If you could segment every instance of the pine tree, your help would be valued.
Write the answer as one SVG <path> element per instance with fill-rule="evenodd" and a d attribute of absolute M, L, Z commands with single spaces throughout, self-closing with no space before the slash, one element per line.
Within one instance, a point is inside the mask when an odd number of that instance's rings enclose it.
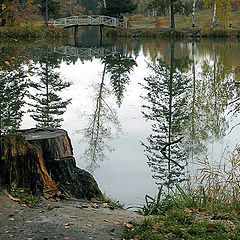
<path fill-rule="evenodd" d="M 137 4 L 133 1 L 135 0 L 106 0 L 106 8 L 104 7 L 101 8 L 100 11 L 101 14 L 105 14 L 111 16 L 119 17 L 122 14 L 126 13 L 130 13 L 134 11 L 137 7 Z"/>
<path fill-rule="evenodd" d="M 175 14 L 181 14 L 188 15 L 191 13 L 192 7 L 190 2 L 183 0 L 150 0 L 152 1 L 148 4 L 148 8 L 151 9 L 155 9 L 158 13 L 159 15 L 164 14 L 165 14 L 166 10 L 170 8 L 170 12 L 171 20 L 170 27 L 174 29 L 175 27 Z"/>

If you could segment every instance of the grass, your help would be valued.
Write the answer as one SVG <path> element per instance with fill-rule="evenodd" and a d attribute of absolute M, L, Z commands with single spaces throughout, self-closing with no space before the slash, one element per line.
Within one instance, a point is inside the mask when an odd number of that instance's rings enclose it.
<path fill-rule="evenodd" d="M 218 164 L 210 164 L 207 158 L 201 163 L 200 174 L 196 179 L 194 187 L 189 184 L 184 190 L 177 183 L 175 189 L 169 194 L 164 194 L 163 187 L 160 188 L 157 196 L 153 197 L 146 195 L 145 200 L 145 204 L 139 209 L 140 213 L 146 216 L 145 220 L 140 223 L 132 222 L 133 227 L 125 232 L 124 239 L 222 239 L 240 239 L 240 200 L 239 196 L 240 190 L 240 158 L 238 152 L 233 152 L 231 156 Z"/>
<path fill-rule="evenodd" d="M 135 28 L 144 28 L 149 27 L 154 28 L 157 21 L 158 17 L 147 17 L 143 15 L 139 14 L 127 18 L 130 23 L 130 27 Z M 212 15 L 212 10 L 208 9 L 203 9 L 205 10 L 197 10 L 196 12 L 195 19 L 197 27 L 202 28 L 209 28 L 211 27 Z M 176 28 L 180 29 L 183 28 L 188 28 L 192 26 L 192 18 L 191 13 L 189 16 L 175 15 L 175 22 Z M 229 16 L 229 18 L 226 24 L 227 27 L 231 22 L 233 28 L 239 28 L 240 26 L 240 14 L 237 10 L 236 12 L 231 12 Z M 162 23 L 160 27 L 167 28 L 169 28 L 170 24 L 170 16 L 161 16 L 161 23 Z M 225 25 L 220 22 L 220 18 L 216 18 L 216 24 L 223 25 Z"/>
<path fill-rule="evenodd" d="M 102 196 L 103 197 L 97 198 L 97 200 L 102 202 L 105 203 L 112 205 L 115 207 L 117 207 L 123 209 L 125 205 L 124 203 L 120 203 L 119 200 L 110 199 L 112 198 L 108 196 L 104 193 Z"/>
<path fill-rule="evenodd" d="M 11 194 L 14 199 L 23 206 L 34 207 L 40 206 L 39 205 L 40 201 L 40 197 L 37 195 L 33 195 L 29 193 L 26 190 L 22 189 L 13 189 L 15 190 L 11 190 Z"/>
<path fill-rule="evenodd" d="M 13 39 L 17 40 L 21 39 L 32 40 L 39 39 L 44 40 L 48 40 L 52 41 L 66 38 L 68 35 L 66 30 L 61 28 L 56 28 L 49 26 L 51 27 L 45 28 L 44 26 L 40 25 L 34 25 L 31 27 L 16 26 L 12 27 L 0 27 L 0 39 Z"/>
<path fill-rule="evenodd" d="M 231 12 L 228 20 L 225 24 L 221 23 L 219 18 L 216 19 L 216 27 L 214 28 L 211 27 L 212 13 L 209 9 L 198 11 L 196 13 L 196 27 L 192 29 L 192 19 L 191 15 L 187 16 L 183 16 L 175 15 L 175 24 L 176 28 L 174 30 L 170 29 L 170 16 L 164 17 L 147 17 L 143 15 L 139 14 L 129 17 L 128 16 L 129 29 L 109 29 L 106 34 L 111 37 L 134 37 L 143 38 L 147 37 L 156 38 L 175 38 L 198 37 L 208 37 L 212 38 L 219 37 L 240 37 L 240 16 L 239 12 Z M 232 27 L 230 28 L 228 27 L 231 22 Z"/>

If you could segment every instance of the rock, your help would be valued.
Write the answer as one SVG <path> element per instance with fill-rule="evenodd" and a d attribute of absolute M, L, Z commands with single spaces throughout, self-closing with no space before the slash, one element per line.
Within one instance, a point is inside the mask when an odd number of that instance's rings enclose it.
<path fill-rule="evenodd" d="M 73 154 L 71 142 L 66 131 L 62 129 L 57 129 L 45 128 L 43 129 L 37 129 L 21 130 L 19 134 L 4 136 L 1 141 L 1 145 L 0 176 L 0 185 L 10 185 L 11 187 L 26 188 L 30 190 L 34 193 L 39 192 L 43 192 L 50 197 L 60 197 L 63 191 L 66 195 L 78 198 L 90 199 L 102 196 L 102 194 L 96 182 L 90 173 L 77 167 Z"/>

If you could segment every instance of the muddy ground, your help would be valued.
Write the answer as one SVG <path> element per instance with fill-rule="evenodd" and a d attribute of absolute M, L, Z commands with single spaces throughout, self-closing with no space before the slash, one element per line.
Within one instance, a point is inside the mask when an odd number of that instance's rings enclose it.
<path fill-rule="evenodd" d="M 87 202 L 74 199 L 63 200 L 59 202 L 53 202 L 43 199 L 38 207 L 34 208 L 25 207 L 11 200 L 4 194 L 0 192 L 0 240 L 10 239 L 27 240 L 47 240 L 54 239 L 65 240 L 69 239 L 74 240 L 85 240 L 89 239 L 98 240 L 117 240 L 122 239 L 122 232 L 127 228 L 126 223 L 132 220 L 141 220 L 142 217 L 131 211 L 116 208 L 110 209 L 108 205 L 97 202 Z"/>

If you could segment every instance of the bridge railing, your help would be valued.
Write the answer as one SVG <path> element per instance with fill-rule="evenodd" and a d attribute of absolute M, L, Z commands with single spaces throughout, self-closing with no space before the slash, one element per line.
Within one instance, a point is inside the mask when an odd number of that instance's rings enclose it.
<path fill-rule="evenodd" d="M 117 18 L 110 17 L 108 16 L 96 15 L 88 16 L 85 15 L 81 16 L 75 16 L 59 19 L 53 21 L 53 25 L 55 26 L 59 26 L 70 27 L 76 25 L 83 25 L 81 26 L 88 25 L 102 25 L 110 27 L 127 27 L 127 21 L 122 20 Z"/>

